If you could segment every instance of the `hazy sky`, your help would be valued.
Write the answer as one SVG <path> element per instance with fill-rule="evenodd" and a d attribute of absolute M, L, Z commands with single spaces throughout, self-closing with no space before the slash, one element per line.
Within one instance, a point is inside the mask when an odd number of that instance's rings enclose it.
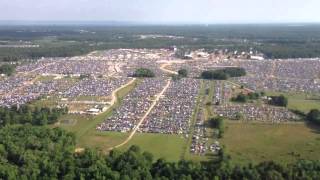
<path fill-rule="evenodd" d="M 320 22 L 320 0 L 0 0 L 0 20 L 54 20 L 99 21 L 124 21 L 164 23 L 181 22 L 206 23 L 244 23 L 267 22 Z"/>

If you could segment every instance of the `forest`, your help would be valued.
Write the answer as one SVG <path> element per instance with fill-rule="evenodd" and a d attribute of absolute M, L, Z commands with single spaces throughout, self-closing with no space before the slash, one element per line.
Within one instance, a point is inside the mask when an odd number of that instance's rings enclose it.
<path fill-rule="evenodd" d="M 312 109 L 306 116 L 306 120 L 307 120 L 315 124 L 320 125 L 320 111 L 317 109 Z"/>
<path fill-rule="evenodd" d="M 231 100 L 232 101 L 234 102 L 245 103 L 250 100 L 256 100 L 260 98 L 262 96 L 263 96 L 264 93 L 263 92 L 261 93 L 255 92 L 251 92 L 247 94 L 245 94 L 241 92 L 242 93 L 239 93 L 236 97 L 232 97 Z"/>
<path fill-rule="evenodd" d="M 6 64 L 2 64 L 4 65 L 0 65 L 0 74 L 4 74 L 8 76 L 11 76 L 15 71 L 15 67 L 14 65 Z"/>
<path fill-rule="evenodd" d="M 53 109 L 42 107 L 43 108 L 36 107 L 34 108 L 28 105 L 23 105 L 18 108 L 15 106 L 8 108 L 4 107 L 0 107 L 0 127 L 3 127 L 7 125 L 14 124 L 25 124 L 40 125 L 44 125 L 53 124 L 57 122 L 58 118 L 62 115 L 66 114 L 68 112 L 68 108 L 51 108 Z"/>
<path fill-rule="evenodd" d="M 47 26 L 43 25 L 33 26 L 0 26 L 0 36 L 1 44 L 20 44 L 24 42 L 39 45 L 39 48 L 0 48 L 0 61 L 16 61 L 22 59 L 35 59 L 43 57 L 60 57 L 81 55 L 96 50 L 100 50 L 120 48 L 166 48 L 175 45 L 183 49 L 197 49 L 204 48 L 210 52 L 216 49 L 225 49 L 243 51 L 247 51 L 252 50 L 262 52 L 268 58 L 308 58 L 320 56 L 320 25 L 314 24 L 291 25 L 289 24 L 250 24 L 246 25 L 213 25 L 203 26 L 199 25 L 191 26 L 136 26 L 132 25 L 122 26 L 111 26 L 105 25 L 97 26 L 91 25 Z M 140 35 L 155 35 L 168 35 L 183 38 L 151 38 L 141 39 Z"/>
<path fill-rule="evenodd" d="M 231 77 L 239 77 L 247 75 L 245 69 L 241 68 L 228 67 L 230 68 L 226 68 L 214 70 L 203 71 L 201 74 L 201 78 L 206 79 L 222 80 L 226 80 Z"/>
<path fill-rule="evenodd" d="M 7 126 L 0 129 L 0 179 L 128 179 L 197 179 L 255 179 L 270 180 L 293 179 L 320 179 L 320 161 L 312 161 L 300 160 L 294 163 L 286 165 L 280 164 L 273 162 L 264 162 L 256 165 L 250 164 L 243 166 L 232 164 L 229 157 L 221 150 L 218 160 L 207 162 L 197 162 L 182 160 L 178 162 L 169 162 L 164 159 L 154 159 L 152 154 L 148 152 L 143 152 L 138 146 L 132 146 L 126 151 L 121 152 L 117 150 L 112 150 L 109 155 L 105 155 L 98 151 L 93 149 L 87 149 L 81 153 L 74 153 L 75 145 L 75 136 L 61 129 L 27 125 L 16 125 L 12 126 Z"/>
<path fill-rule="evenodd" d="M 144 77 L 148 78 L 155 77 L 155 75 L 153 71 L 149 69 L 145 68 L 139 68 L 137 69 L 136 69 L 132 76 L 135 77 Z"/>
<path fill-rule="evenodd" d="M 278 106 L 287 107 L 288 103 L 288 98 L 283 95 L 279 95 L 281 96 L 271 96 L 267 97 L 270 98 L 270 99 L 268 103 L 271 105 Z"/>

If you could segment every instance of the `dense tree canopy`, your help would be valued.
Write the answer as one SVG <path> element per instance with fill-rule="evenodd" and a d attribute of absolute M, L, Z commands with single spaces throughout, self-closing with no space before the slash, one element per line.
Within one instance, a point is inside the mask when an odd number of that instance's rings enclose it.
<path fill-rule="evenodd" d="M 316 109 L 312 109 L 307 115 L 307 120 L 316 124 L 320 125 L 320 111 Z"/>
<path fill-rule="evenodd" d="M 232 101 L 237 102 L 243 103 L 247 102 L 248 98 L 245 94 L 241 93 L 239 94 L 235 97 L 231 98 Z"/>
<path fill-rule="evenodd" d="M 247 102 L 249 100 L 256 100 L 260 98 L 260 93 L 255 92 L 251 92 L 247 94 L 240 93 L 235 97 L 231 98 L 231 101 L 243 103 Z"/>
<path fill-rule="evenodd" d="M 241 68 L 232 67 L 230 68 L 226 68 L 222 69 L 214 70 L 203 71 L 201 75 L 202 78 L 205 79 L 223 80 L 227 80 L 230 77 L 236 77 L 245 76 L 246 74 L 246 73 L 245 69 Z"/>
<path fill-rule="evenodd" d="M 124 48 L 167 48 L 175 45 L 180 48 L 176 53 L 177 57 L 185 58 L 185 54 L 189 53 L 188 49 L 205 49 L 212 52 L 216 49 L 227 49 L 231 52 L 236 50 L 240 52 L 247 51 L 251 48 L 260 52 L 264 53 L 267 58 L 299 58 L 320 57 L 320 26 L 315 24 L 310 24 L 298 27 L 289 27 L 286 25 L 222 25 L 200 26 L 134 26 L 68 26 L 4 26 L 0 27 L 0 39 L 4 41 L 12 41 L 13 44 L 19 44 L 20 40 L 27 41 L 41 45 L 37 48 L 0 48 L 0 61 L 16 61 L 20 59 L 29 59 L 45 57 L 55 57 L 74 56 L 84 54 L 96 50 Z M 141 39 L 140 34 L 153 34 L 177 36 L 182 38 L 151 38 Z M 89 33 L 84 33 L 79 30 L 87 31 Z"/>
<path fill-rule="evenodd" d="M 203 79 L 207 79 L 222 80 L 227 80 L 228 78 L 227 74 L 226 74 L 222 72 L 220 72 L 209 70 L 210 71 L 206 71 L 202 72 L 201 76 Z"/>
<path fill-rule="evenodd" d="M 231 164 L 223 151 L 219 152 L 219 158 L 209 162 L 197 162 L 181 160 L 180 162 L 168 162 L 163 159 L 154 160 L 151 153 L 141 151 L 139 147 L 133 146 L 123 153 L 117 150 L 111 151 L 109 155 L 104 155 L 95 150 L 87 149 L 81 153 L 74 153 L 75 147 L 75 136 L 61 129 L 56 128 L 52 129 L 38 126 L 34 127 L 30 125 L 7 126 L 0 129 L 0 179 L 147 179 L 216 179 L 263 179 L 267 180 L 290 179 L 320 179 L 320 161 L 308 161 L 302 160 L 292 164 L 286 165 L 282 165 L 272 162 L 266 162 L 256 165 L 244 165 L 240 166 Z"/>
<path fill-rule="evenodd" d="M 181 69 L 178 71 L 178 75 L 181 77 L 187 77 L 188 75 L 188 71 L 185 69 Z"/>
<path fill-rule="evenodd" d="M 269 104 L 276 106 L 278 106 L 287 107 L 288 103 L 288 101 L 287 97 L 286 97 L 282 95 L 278 96 L 269 96 L 270 100 L 269 99 Z"/>
<path fill-rule="evenodd" d="M 145 68 L 139 68 L 138 70 L 137 68 L 133 75 L 133 77 L 146 77 L 150 78 L 151 77 L 155 77 L 155 76 L 154 72 L 149 69 Z"/>
<path fill-rule="evenodd" d="M 52 178 L 57 179 L 65 178 L 74 176 L 74 159 L 73 154 L 75 142 L 75 137 L 72 135 L 60 129 L 51 129 L 39 127 L 33 127 L 29 125 L 25 126 L 8 126 L 0 129 L 0 179 L 48 179 Z"/>
<path fill-rule="evenodd" d="M 226 74 L 230 77 L 238 77 L 245 76 L 246 74 L 246 70 L 244 68 L 234 67 L 227 67 L 229 68 L 220 69 L 222 70 L 217 70 L 219 73 L 220 71 Z"/>
<path fill-rule="evenodd" d="M 65 108 L 41 108 L 37 107 L 33 108 L 28 105 L 24 105 L 19 108 L 15 107 L 7 108 L 0 107 L 0 127 L 11 124 L 23 124 L 42 125 L 53 124 L 57 122 L 58 118 L 62 115 L 67 113 L 69 109 Z"/>
<path fill-rule="evenodd" d="M 0 68 L 0 74 L 7 74 L 5 75 L 10 76 L 14 73 L 15 69 L 15 66 L 13 65 L 7 64 L 3 64 L 5 65 L 1 65 Z"/>
<path fill-rule="evenodd" d="M 219 137 L 221 138 L 223 136 L 225 127 L 224 123 L 224 119 L 221 117 L 211 117 L 213 118 L 209 118 L 208 123 L 208 125 L 212 128 L 214 128 L 218 130 L 219 132 Z"/>

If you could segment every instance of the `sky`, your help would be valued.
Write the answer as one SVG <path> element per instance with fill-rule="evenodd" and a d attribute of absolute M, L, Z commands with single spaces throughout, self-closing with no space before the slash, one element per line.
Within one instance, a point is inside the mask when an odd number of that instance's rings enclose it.
<path fill-rule="evenodd" d="M 320 22 L 320 0 L 0 0 L 0 20 L 31 21 L 117 21 L 147 23 L 203 23 L 207 24 L 222 23 L 268 23 L 295 22 L 299 23 L 304 22 Z"/>

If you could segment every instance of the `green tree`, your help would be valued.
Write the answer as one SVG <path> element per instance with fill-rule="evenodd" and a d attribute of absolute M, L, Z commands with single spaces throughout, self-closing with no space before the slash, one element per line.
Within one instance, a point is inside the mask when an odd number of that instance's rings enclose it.
<path fill-rule="evenodd" d="M 242 93 L 241 93 L 236 96 L 238 97 L 233 98 L 235 97 L 231 98 L 231 101 L 243 103 L 247 102 L 248 97 Z"/>
<path fill-rule="evenodd" d="M 271 100 L 270 99 L 269 104 L 277 106 L 287 107 L 288 103 L 288 101 L 287 97 L 283 96 L 285 95 L 282 95 L 278 96 L 270 96 Z"/>
<path fill-rule="evenodd" d="M 155 76 L 154 72 L 149 69 L 145 68 L 138 68 L 140 69 L 135 69 L 137 70 L 133 73 L 133 77 L 149 77 L 147 78 L 155 77 Z"/>
<path fill-rule="evenodd" d="M 181 77 L 187 77 L 188 75 L 188 71 L 185 69 L 181 69 L 178 71 L 178 75 Z"/>
<path fill-rule="evenodd" d="M 317 109 L 312 109 L 313 110 L 310 110 L 309 114 L 308 112 L 306 119 L 307 117 L 307 120 L 316 124 L 320 125 L 320 111 Z"/>
<path fill-rule="evenodd" d="M 13 65 L 7 64 L 3 64 L 5 65 L 1 65 L 0 68 L 0 74 L 7 74 L 5 75 L 10 76 L 14 73 L 15 69 L 15 66 Z"/>

